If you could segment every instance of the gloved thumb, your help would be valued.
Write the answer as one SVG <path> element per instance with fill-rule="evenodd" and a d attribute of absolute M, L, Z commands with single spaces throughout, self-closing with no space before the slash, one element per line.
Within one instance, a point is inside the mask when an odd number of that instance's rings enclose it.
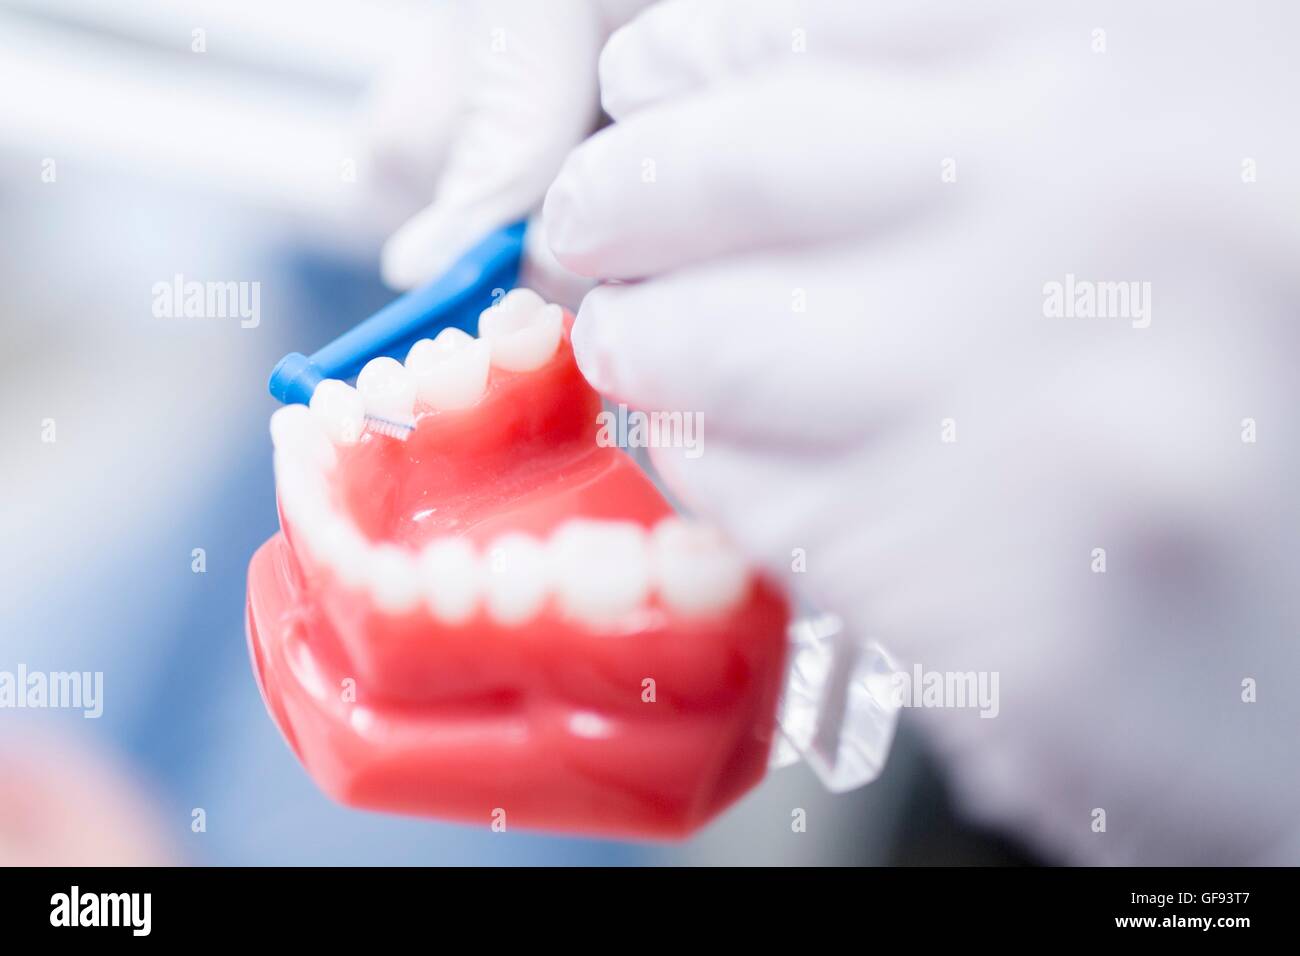
<path fill-rule="evenodd" d="M 569 150 L 580 141 L 594 123 L 598 101 L 596 63 L 604 28 L 587 0 L 560 0 L 542 5 L 519 0 L 494 0 L 462 6 L 460 36 L 465 37 L 468 78 L 466 104 L 432 203 L 399 228 L 382 249 L 382 269 L 385 282 L 403 290 L 421 284 L 443 271 L 485 233 L 512 220 L 523 218 L 538 204 Z"/>

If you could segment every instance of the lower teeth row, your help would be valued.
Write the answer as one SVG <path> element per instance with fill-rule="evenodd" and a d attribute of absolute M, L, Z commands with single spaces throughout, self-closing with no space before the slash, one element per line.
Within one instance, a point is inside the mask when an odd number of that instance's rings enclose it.
<path fill-rule="evenodd" d="M 345 585 L 367 591 L 379 610 L 395 616 L 424 607 L 443 624 L 464 624 L 482 607 L 497 624 L 518 625 L 536 616 L 552 596 L 562 614 L 598 624 L 611 622 L 639 608 L 655 593 L 668 608 L 683 614 L 706 614 L 729 608 L 743 597 L 750 579 L 746 564 L 710 529 L 674 517 L 663 520 L 651 532 L 632 522 L 573 519 L 560 526 L 546 541 L 521 533 L 506 533 L 479 552 L 464 538 L 440 538 L 415 553 L 389 543 L 373 544 L 347 518 L 331 509 L 323 474 L 310 479 L 308 470 L 277 461 L 281 501 L 296 533 L 319 562 L 331 568 Z"/>

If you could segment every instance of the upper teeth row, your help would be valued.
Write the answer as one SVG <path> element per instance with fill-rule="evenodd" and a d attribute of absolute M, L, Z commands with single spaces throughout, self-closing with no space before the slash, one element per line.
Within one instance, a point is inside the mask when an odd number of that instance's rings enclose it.
<path fill-rule="evenodd" d="M 472 406 L 485 391 L 489 364 L 515 372 L 538 368 L 553 357 L 562 333 L 562 312 L 528 290 L 516 290 L 481 315 L 479 340 L 453 328 L 413 345 L 404 366 L 389 358 L 374 359 L 361 371 L 356 389 L 338 380 L 325 380 L 316 387 L 309 407 L 290 404 L 271 415 L 278 489 L 284 509 L 313 555 L 334 568 L 346 584 L 367 589 L 381 609 L 401 614 L 423 601 L 438 618 L 453 624 L 467 619 L 481 603 L 502 624 L 529 619 L 552 593 L 566 613 L 602 621 L 639 606 L 654 589 L 668 606 L 690 614 L 724 608 L 740 598 L 749 580 L 746 565 L 711 530 L 672 519 L 661 523 L 651 535 L 633 523 L 575 520 L 559 528 L 547 543 L 518 533 L 499 538 L 481 557 L 461 538 L 434 542 L 417 555 L 389 544 L 371 545 L 348 517 L 331 506 L 325 477 L 338 461 L 337 445 L 351 445 L 360 439 L 367 416 L 397 423 L 412 422 L 415 398 L 439 410 Z"/>
<path fill-rule="evenodd" d="M 351 444 L 359 440 L 366 416 L 409 428 L 414 422 L 416 401 L 438 410 L 459 410 L 476 404 L 485 393 L 490 365 L 510 372 L 532 371 L 547 363 L 555 353 L 562 335 L 563 313 L 559 305 L 549 305 L 530 289 L 515 289 L 504 296 L 499 303 L 479 314 L 479 339 L 455 328 L 445 328 L 433 339 L 421 339 L 410 348 L 404 364 L 386 356 L 373 359 L 359 372 L 356 389 L 336 379 L 319 383 L 309 405 L 335 444 Z"/>
<path fill-rule="evenodd" d="M 281 503 L 297 534 L 316 559 L 332 568 L 345 584 L 367 591 L 380 611 L 402 615 L 423 605 L 441 622 L 461 625 L 481 606 L 499 624 L 514 625 L 532 618 L 552 595 L 563 613 L 595 623 L 607 623 L 641 606 L 654 591 L 666 606 L 688 615 L 725 609 L 743 597 L 749 580 L 746 564 L 711 529 L 675 518 L 665 519 L 650 532 L 631 522 L 573 519 L 559 527 L 546 541 L 516 531 L 497 538 L 481 553 L 462 538 L 441 538 L 416 553 L 389 543 L 371 544 L 348 517 L 331 506 L 324 469 L 309 467 L 309 458 L 278 451 L 275 458 Z"/>

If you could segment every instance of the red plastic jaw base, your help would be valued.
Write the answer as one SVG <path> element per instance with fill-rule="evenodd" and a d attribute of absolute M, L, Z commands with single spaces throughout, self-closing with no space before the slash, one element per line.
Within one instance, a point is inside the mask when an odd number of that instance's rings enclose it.
<path fill-rule="evenodd" d="M 369 809 L 443 818 L 486 827 L 495 824 L 625 838 L 674 839 L 691 834 L 758 782 L 766 768 L 784 659 L 786 607 L 781 596 L 760 581 L 743 608 L 716 619 L 668 623 L 626 635 L 594 634 L 562 625 L 548 614 L 519 628 L 493 628 L 481 622 L 457 640 L 438 646 L 447 635 L 428 635 L 428 661 L 442 660 L 457 694 L 420 705 L 369 699 L 327 621 L 306 602 L 297 562 L 279 533 L 259 548 L 250 565 L 247 634 L 255 672 L 267 707 L 291 747 L 323 790 L 342 803 Z M 470 687 L 473 674 L 483 679 L 479 693 Z M 501 651 L 508 641 L 516 649 L 503 660 Z"/>
<path fill-rule="evenodd" d="M 566 615 L 552 596 L 525 623 L 501 626 L 481 606 L 469 620 L 451 626 L 424 606 L 392 614 L 313 554 L 282 512 L 281 530 L 258 550 L 249 567 L 247 629 L 251 658 L 267 708 L 309 773 L 329 795 L 352 806 L 461 821 L 632 838 L 676 838 L 693 832 L 755 784 L 765 772 L 784 667 L 788 610 L 780 592 L 757 576 L 726 609 L 686 616 L 664 605 L 656 594 L 603 628 Z M 530 373 L 493 372 L 485 395 L 474 408 L 425 416 L 406 442 L 368 435 L 342 452 L 330 478 L 338 502 L 369 541 L 384 541 L 416 553 L 432 536 L 456 534 L 480 550 L 505 531 L 543 538 L 572 517 L 655 525 L 672 511 L 631 457 L 598 441 L 600 398 L 583 380 L 565 336 L 552 361 Z"/>

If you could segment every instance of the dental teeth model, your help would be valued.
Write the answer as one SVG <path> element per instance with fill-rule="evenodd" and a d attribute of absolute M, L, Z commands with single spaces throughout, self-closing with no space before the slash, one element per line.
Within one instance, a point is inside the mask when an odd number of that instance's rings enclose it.
<path fill-rule="evenodd" d="M 756 782 L 765 769 L 783 671 L 787 609 L 781 593 L 750 571 L 715 531 L 678 519 L 627 454 L 595 442 L 600 401 L 578 372 L 567 337 L 570 317 L 529 290 L 514 290 L 480 316 L 480 339 L 450 328 L 411 347 L 404 363 L 379 357 L 362 368 L 355 388 L 334 379 L 319 383 L 308 406 L 286 405 L 270 419 L 282 530 L 258 550 L 249 569 L 248 633 L 254 665 L 269 711 L 308 770 L 331 796 L 358 806 L 490 824 L 499 809 L 517 826 L 632 836 L 681 836 L 700 826 Z"/>
<path fill-rule="evenodd" d="M 356 389 L 339 380 L 326 380 L 318 385 L 311 399 L 310 411 L 315 414 L 324 432 L 333 443 L 341 446 L 352 445 L 359 441 L 365 422 L 365 401 Z M 297 406 L 288 406 L 279 412 L 289 412 Z"/>
<path fill-rule="evenodd" d="M 536 370 L 551 360 L 558 346 L 562 335 L 563 313 L 559 306 L 546 304 L 535 292 L 525 289 L 516 289 L 507 294 L 497 306 L 484 312 L 480 319 L 480 336 L 490 344 L 492 364 L 505 370 L 522 372 Z"/>
<path fill-rule="evenodd" d="M 363 401 L 368 422 L 374 428 L 391 437 L 406 438 L 415 423 L 414 414 L 417 386 L 416 378 L 405 366 L 390 357 L 379 357 L 368 362 L 358 375 L 356 389 Z"/>
<path fill-rule="evenodd" d="M 423 339 L 411 347 L 404 365 L 415 377 L 418 399 L 436 410 L 455 410 L 472 406 L 484 395 L 488 379 L 490 362 L 490 347 L 486 340 L 474 338 L 456 327 L 442 330 L 433 340 Z"/>

